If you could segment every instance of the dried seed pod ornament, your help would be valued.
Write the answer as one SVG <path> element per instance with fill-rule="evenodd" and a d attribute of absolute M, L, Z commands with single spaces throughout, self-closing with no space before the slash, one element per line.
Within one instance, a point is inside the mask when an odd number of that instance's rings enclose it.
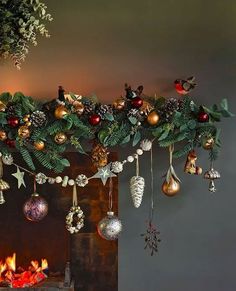
<path fill-rule="evenodd" d="M 133 201 L 134 207 L 138 208 L 141 204 L 144 192 L 145 182 L 144 178 L 139 175 L 139 159 L 137 154 L 136 159 L 136 176 L 133 176 L 130 181 L 130 186 L 131 196 Z"/>
<path fill-rule="evenodd" d="M 162 185 L 162 190 L 164 194 L 171 197 L 172 196 L 176 195 L 180 190 L 180 182 L 181 182 L 176 173 L 173 167 L 172 163 L 174 147 L 172 144 L 169 148 L 170 156 L 170 165 L 166 175 L 165 180 Z"/>
<path fill-rule="evenodd" d="M 195 151 L 193 150 L 191 150 L 188 155 L 187 158 L 185 165 L 184 172 L 189 174 L 193 174 L 200 175 L 202 174 L 202 168 L 197 166 L 196 165 L 197 156 Z"/>
<path fill-rule="evenodd" d="M 107 165 L 108 161 L 108 157 L 109 153 L 106 147 L 105 148 L 102 144 L 94 142 L 93 148 L 91 154 L 92 163 L 95 169 L 101 168 Z"/>
<path fill-rule="evenodd" d="M 215 185 L 214 180 L 219 179 L 221 178 L 219 177 L 221 177 L 219 172 L 213 168 L 213 164 L 212 162 L 210 170 L 206 172 L 205 171 L 204 178 L 209 180 L 210 182 L 209 181 L 209 186 L 208 190 L 213 193 L 216 192 L 216 188 Z"/>

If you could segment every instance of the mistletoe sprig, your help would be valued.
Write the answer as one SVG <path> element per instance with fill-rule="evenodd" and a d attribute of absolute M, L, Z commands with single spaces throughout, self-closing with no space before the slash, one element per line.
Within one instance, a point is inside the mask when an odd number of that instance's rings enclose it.
<path fill-rule="evenodd" d="M 0 152 L 5 156 L 15 148 L 19 151 L 30 169 L 35 170 L 35 160 L 39 161 L 45 168 L 59 172 L 71 164 L 63 155 L 69 148 L 85 154 L 84 145 L 88 140 L 100 145 L 93 153 L 93 157 L 102 151 L 103 159 L 106 154 L 104 149 L 127 144 L 137 145 L 142 138 L 155 138 L 160 147 L 168 147 L 175 144 L 177 149 L 172 156 L 178 158 L 186 154 L 195 147 L 204 147 L 205 141 L 210 138 L 214 141 L 210 149 L 209 154 L 211 160 L 216 159 L 221 145 L 219 136 L 220 132 L 216 125 L 223 117 L 230 117 L 234 115 L 229 111 L 227 100 L 223 99 L 219 105 L 214 105 L 208 108 L 204 105 L 197 105 L 188 94 L 177 98 L 150 97 L 143 94 L 143 87 L 139 86 L 137 90 L 132 90 L 130 86 L 125 85 L 126 95 L 115 100 L 112 104 L 101 104 L 93 97 L 85 97 L 73 94 L 65 94 L 61 87 L 58 98 L 46 103 L 37 102 L 19 92 L 14 94 L 4 93 L 0 95 Z"/>
<path fill-rule="evenodd" d="M 21 69 L 21 63 L 25 60 L 26 56 L 29 52 L 30 45 L 36 46 L 38 42 L 37 39 L 37 35 L 41 35 L 46 37 L 50 37 L 48 30 L 46 29 L 45 22 L 52 21 L 52 16 L 46 12 L 47 7 L 42 1 L 38 0 L 0 0 L 0 17 L 1 21 L 0 32 L 0 58 L 7 59 L 12 59 L 17 69 Z"/>

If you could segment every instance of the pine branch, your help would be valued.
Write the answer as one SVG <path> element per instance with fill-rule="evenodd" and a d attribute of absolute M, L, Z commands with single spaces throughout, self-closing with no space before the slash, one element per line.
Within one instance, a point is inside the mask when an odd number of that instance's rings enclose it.
<path fill-rule="evenodd" d="M 35 169 L 36 169 L 31 156 L 28 150 L 29 149 L 25 149 L 27 148 L 21 146 L 20 148 L 19 146 L 19 150 L 24 160 L 31 170 L 35 171 Z"/>

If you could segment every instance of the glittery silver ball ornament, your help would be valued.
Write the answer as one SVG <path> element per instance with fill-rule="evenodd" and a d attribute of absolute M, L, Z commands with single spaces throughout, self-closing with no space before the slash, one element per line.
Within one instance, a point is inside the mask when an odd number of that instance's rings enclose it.
<path fill-rule="evenodd" d="M 111 212 L 107 212 L 107 216 L 101 220 L 98 224 L 97 229 L 98 233 L 103 239 L 110 240 L 114 240 L 118 239 L 118 237 L 122 230 L 122 224 L 118 217 L 117 218 L 114 214 L 114 212 L 109 211 Z"/>

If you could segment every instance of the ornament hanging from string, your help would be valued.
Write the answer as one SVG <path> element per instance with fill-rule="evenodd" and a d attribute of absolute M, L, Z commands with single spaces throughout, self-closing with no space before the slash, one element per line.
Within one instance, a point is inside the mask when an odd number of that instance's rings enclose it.
<path fill-rule="evenodd" d="M 5 199 L 3 193 L 3 191 L 5 191 L 9 189 L 10 189 L 10 187 L 8 183 L 2 179 L 3 175 L 3 167 L 2 156 L 0 156 L 0 204 L 4 204 L 5 203 Z"/>
<path fill-rule="evenodd" d="M 166 175 L 165 178 L 165 179 L 162 185 L 162 190 L 165 195 L 169 196 L 173 196 L 177 194 L 179 192 L 180 188 L 180 182 L 181 182 L 176 173 L 173 167 L 172 161 L 173 163 L 173 157 L 174 145 L 171 145 L 170 147 L 169 145 L 170 162 L 169 160 L 170 165 Z"/>
<path fill-rule="evenodd" d="M 37 193 L 36 184 L 36 179 L 34 175 L 34 191 L 30 198 L 24 203 L 23 207 L 23 211 L 25 216 L 29 221 L 38 222 L 40 221 L 47 215 L 48 211 L 48 204 L 46 200 Z"/>
<path fill-rule="evenodd" d="M 158 245 L 161 241 L 160 237 L 160 233 L 157 228 L 153 223 L 154 209 L 154 184 L 153 165 L 153 153 L 152 148 L 151 146 L 150 153 L 150 160 L 151 168 L 150 166 L 151 184 L 151 202 L 149 216 L 148 225 L 145 233 L 141 234 L 142 238 L 143 236 L 145 240 L 145 245 L 144 249 L 149 249 L 151 253 L 151 256 L 153 256 L 155 252 L 158 252 Z"/>
<path fill-rule="evenodd" d="M 136 155 L 136 176 L 133 176 L 130 181 L 130 189 L 133 202 L 134 205 L 137 209 L 141 204 L 144 192 L 145 182 L 144 178 L 139 175 L 139 157 L 140 156 Z"/>
<path fill-rule="evenodd" d="M 110 177 L 109 184 L 109 211 L 107 212 L 107 216 L 100 220 L 97 227 L 98 234 L 104 239 L 109 241 L 118 239 L 118 237 L 122 230 L 122 224 L 120 220 L 117 216 L 114 215 L 113 208 L 113 196 L 112 198 L 113 186 L 112 177 Z"/>
<path fill-rule="evenodd" d="M 71 234 L 78 233 L 80 229 L 84 226 L 84 214 L 82 210 L 78 204 L 77 192 L 77 188 L 76 184 L 74 184 L 73 189 L 73 205 L 70 209 L 66 217 L 66 228 L 70 233 Z"/>
<path fill-rule="evenodd" d="M 204 178 L 209 180 L 209 185 L 208 190 L 213 193 L 215 193 L 217 190 L 215 186 L 214 180 L 215 181 L 216 179 L 220 179 L 221 177 L 220 173 L 216 170 L 214 169 L 213 164 L 213 160 L 211 160 L 210 170 L 206 171 L 204 175 Z"/>

